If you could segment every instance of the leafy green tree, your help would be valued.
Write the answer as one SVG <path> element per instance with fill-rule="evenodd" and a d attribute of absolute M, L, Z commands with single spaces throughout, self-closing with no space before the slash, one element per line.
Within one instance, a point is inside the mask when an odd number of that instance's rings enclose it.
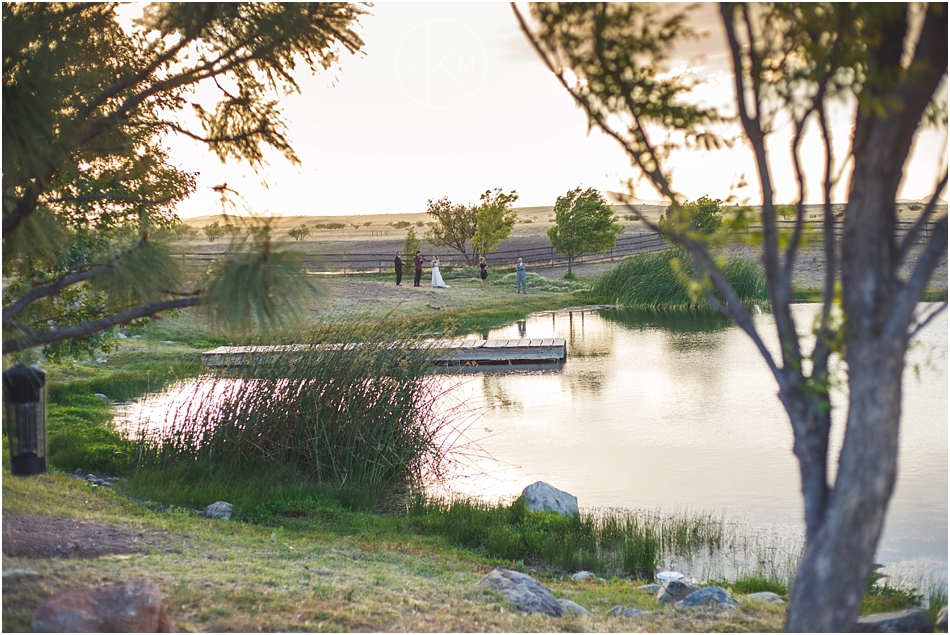
<path fill-rule="evenodd" d="M 516 191 L 512 191 L 506 194 L 499 187 L 481 194 L 479 205 L 476 212 L 476 228 L 471 240 L 475 250 L 476 255 L 484 255 L 495 249 L 499 243 L 507 238 L 511 233 L 517 219 L 517 213 L 510 207 L 520 197 Z"/>
<path fill-rule="evenodd" d="M 202 228 L 202 231 L 210 242 L 214 242 L 228 233 L 227 226 L 223 226 L 217 221 L 215 221 Z"/>
<path fill-rule="evenodd" d="M 851 631 L 867 588 L 897 471 L 902 375 L 910 339 L 948 305 L 917 305 L 936 267 L 947 252 L 948 215 L 937 212 L 937 202 L 947 183 L 946 164 L 920 217 L 906 233 L 897 234 L 895 200 L 915 136 L 920 126 L 938 126 L 947 134 L 947 4 L 833 3 L 722 3 L 719 9 L 732 68 L 736 99 L 730 106 L 754 155 L 761 197 L 762 255 L 779 350 L 769 350 L 757 324 L 731 288 L 704 240 L 677 227 L 654 228 L 689 250 L 694 259 L 706 301 L 733 319 L 751 338 L 775 378 L 791 424 L 804 502 L 806 543 L 791 593 L 785 627 L 792 632 Z M 726 119 L 716 108 L 697 106 L 690 99 L 691 85 L 665 68 L 674 46 L 693 35 L 681 10 L 665 11 L 650 4 L 533 4 L 534 29 L 514 6 L 521 27 L 553 74 L 586 114 L 589 123 L 620 143 L 635 167 L 673 205 L 683 205 L 667 165 L 674 138 L 712 150 L 722 146 L 715 127 Z M 808 338 L 799 334 L 794 318 L 792 280 L 805 230 L 803 138 L 815 129 L 823 149 L 824 171 L 821 186 L 825 282 L 822 313 Z M 791 235 L 780 237 L 773 189 L 775 166 L 770 161 L 766 141 L 782 120 L 792 129 L 790 178 L 799 186 Z M 837 354 L 847 363 L 848 401 L 844 443 L 836 457 L 830 453 L 831 402 L 830 362 Z M 854 113 L 847 157 L 836 157 L 828 119 L 831 108 Z M 831 192 L 843 171 L 850 180 L 840 248 L 836 247 Z M 936 229 L 924 238 L 922 228 L 934 220 Z M 925 242 L 921 252 L 912 255 L 918 240 Z M 835 306 L 841 307 L 845 320 L 836 319 Z"/>
<path fill-rule="evenodd" d="M 712 235 L 723 226 L 722 207 L 722 201 L 718 199 L 713 199 L 703 196 L 695 201 L 670 205 L 665 211 L 658 224 L 660 229 L 671 233 L 682 234 L 688 232 L 697 233 L 701 235 Z"/>
<path fill-rule="evenodd" d="M 574 260 L 582 254 L 601 253 L 614 247 L 618 235 L 623 231 L 623 227 L 616 221 L 612 208 L 597 189 L 589 188 L 583 191 L 578 187 L 559 197 L 554 204 L 555 224 L 546 232 L 554 249 L 568 258 L 567 277 L 573 276 L 572 268 Z"/>
<path fill-rule="evenodd" d="M 412 264 L 412 258 L 416 251 L 422 251 L 422 240 L 418 238 L 413 228 L 410 228 L 405 237 L 403 244 L 401 253 L 405 255 L 407 259 L 404 259 L 403 266 L 406 271 L 409 271 L 410 267 Z"/>
<path fill-rule="evenodd" d="M 311 235 L 311 231 L 304 222 L 300 225 L 292 228 L 287 232 L 295 241 L 299 241 Z"/>
<path fill-rule="evenodd" d="M 479 206 L 454 204 L 445 196 L 437 201 L 428 200 L 427 213 L 435 219 L 428 223 L 429 229 L 425 236 L 426 240 L 432 245 L 450 248 L 462 254 L 467 264 L 471 265 L 477 262 L 479 254 L 488 253 L 510 234 L 517 218 L 516 214 L 509 206 L 519 198 L 516 190 L 505 194 L 499 187 L 481 194 Z"/>
<path fill-rule="evenodd" d="M 471 241 L 475 234 L 478 208 L 472 206 L 453 204 L 446 196 L 436 201 L 429 200 L 427 204 L 427 212 L 433 219 L 427 232 L 425 238 L 431 245 L 450 248 L 462 254 L 466 261 L 471 264 L 475 260 L 474 251 Z"/>
<path fill-rule="evenodd" d="M 176 135 L 203 143 L 223 161 L 242 160 L 261 168 L 267 148 L 296 163 L 277 98 L 300 89 L 293 75 L 302 67 L 313 72 L 334 66 L 341 51 L 359 52 L 363 43 L 353 29 L 362 10 L 346 3 L 267 3 L 151 4 L 130 31 L 116 21 L 115 4 L 9 3 L 3 6 L 3 270 L 6 283 L 3 298 L 3 354 L 72 340 L 86 342 L 88 350 L 117 325 L 185 307 L 202 306 L 216 323 L 240 327 L 271 324 L 294 312 L 308 284 L 271 240 L 236 240 L 233 250 L 202 279 L 186 279 L 164 246 L 162 229 L 176 224 L 175 206 L 195 190 L 195 176 L 174 166 L 165 152 L 168 138 Z M 214 188 L 225 200 L 233 193 L 223 185 Z"/>

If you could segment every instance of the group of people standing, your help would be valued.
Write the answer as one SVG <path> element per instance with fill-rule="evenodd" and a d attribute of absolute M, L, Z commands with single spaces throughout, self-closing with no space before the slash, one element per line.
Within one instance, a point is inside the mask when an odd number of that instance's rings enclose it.
<path fill-rule="evenodd" d="M 515 266 L 516 274 L 517 293 L 527 293 L 526 286 L 526 265 L 519 256 Z M 440 270 L 440 262 L 437 255 L 431 261 L 432 274 L 431 279 L 432 286 L 438 288 L 450 288 L 443 280 Z M 413 259 L 414 271 L 414 287 L 420 287 L 423 268 L 425 261 L 420 251 L 416 251 Z M 396 253 L 394 261 L 394 266 L 396 277 L 396 285 L 401 286 L 403 274 L 403 263 L 400 253 Z M 485 290 L 488 274 L 488 266 L 484 257 L 479 257 L 479 269 L 481 288 Z"/>

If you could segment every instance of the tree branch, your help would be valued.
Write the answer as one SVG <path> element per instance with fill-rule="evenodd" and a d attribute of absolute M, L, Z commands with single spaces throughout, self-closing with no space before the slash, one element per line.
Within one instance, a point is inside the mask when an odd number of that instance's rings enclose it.
<path fill-rule="evenodd" d="M 906 337 L 906 331 L 909 327 L 913 314 L 913 309 L 920 300 L 934 270 L 943 256 L 947 253 L 948 241 L 948 217 L 944 216 L 939 221 L 909 279 L 900 289 L 890 309 L 890 313 L 884 325 L 881 336 L 885 338 L 894 338 L 902 335 Z"/>
<path fill-rule="evenodd" d="M 20 351 L 25 349 L 65 340 L 90 335 L 133 320 L 151 316 L 166 311 L 200 305 L 203 299 L 200 295 L 172 300 L 151 303 L 92 322 L 76 326 L 43 333 L 36 333 L 26 327 L 18 327 L 20 337 L 16 337 L 3 341 L 2 350 L 3 355 Z"/>
<path fill-rule="evenodd" d="M 898 262 L 903 262 L 916 241 L 918 236 L 934 214 L 939 196 L 948 184 L 948 174 L 946 171 L 935 189 L 925 208 L 915 223 L 908 231 L 901 242 L 899 249 Z"/>

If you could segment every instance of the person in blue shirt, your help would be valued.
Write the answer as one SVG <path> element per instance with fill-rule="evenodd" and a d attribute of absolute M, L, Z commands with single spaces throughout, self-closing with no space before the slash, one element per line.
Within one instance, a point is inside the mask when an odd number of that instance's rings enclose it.
<path fill-rule="evenodd" d="M 516 278 L 517 288 L 516 293 L 522 293 L 527 294 L 526 285 L 526 265 L 523 261 L 523 259 L 519 257 L 515 266 L 516 272 Z"/>

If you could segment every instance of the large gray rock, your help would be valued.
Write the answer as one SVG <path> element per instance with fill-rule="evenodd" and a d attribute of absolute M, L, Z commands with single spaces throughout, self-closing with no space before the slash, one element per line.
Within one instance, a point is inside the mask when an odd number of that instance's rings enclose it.
<path fill-rule="evenodd" d="M 698 590 L 698 587 L 683 582 L 679 580 L 670 580 L 663 583 L 656 593 L 656 600 L 660 603 L 679 602 Z"/>
<path fill-rule="evenodd" d="M 631 618 L 642 617 L 652 615 L 652 612 L 633 608 L 625 608 L 619 605 L 612 607 L 608 612 L 606 616 L 613 617 L 620 617 Z"/>
<path fill-rule="evenodd" d="M 218 501 L 206 507 L 204 513 L 205 517 L 214 519 L 229 520 L 232 514 L 233 505 L 229 503 L 221 501 Z"/>
<path fill-rule="evenodd" d="M 750 598 L 769 603 L 780 604 L 785 604 L 785 601 L 778 595 L 772 592 L 764 591 L 746 595 Z"/>
<path fill-rule="evenodd" d="M 576 613 L 587 616 L 591 616 L 591 613 L 584 607 L 570 600 L 564 599 L 558 599 L 557 601 L 561 608 L 563 614 L 572 613 Z"/>
<path fill-rule="evenodd" d="M 923 611 L 915 609 L 909 609 L 904 611 L 873 614 L 860 617 L 853 627 L 851 632 L 896 633 L 931 633 L 935 629 L 930 619 Z"/>
<path fill-rule="evenodd" d="M 173 628 L 166 614 L 158 587 L 150 581 L 135 580 L 114 583 L 95 588 L 84 588 L 69 590 L 49 598 L 34 612 L 32 626 L 34 632 L 79 632 L 114 633 L 125 632 L 136 633 L 173 632 Z"/>
<path fill-rule="evenodd" d="M 577 498 L 569 493 L 559 490 L 544 482 L 538 481 L 525 488 L 522 493 L 525 499 L 525 503 L 528 509 L 533 512 L 542 511 L 555 512 L 565 516 L 575 515 L 579 513 Z"/>
<path fill-rule="evenodd" d="M 683 599 L 676 603 L 677 608 L 684 608 L 711 605 L 721 608 L 732 609 L 736 607 L 737 603 L 736 599 L 727 591 L 717 586 L 712 586 L 699 589 L 691 593 Z"/>
<path fill-rule="evenodd" d="M 530 612 L 541 613 L 554 617 L 560 617 L 564 614 L 561 606 L 550 590 L 527 575 L 511 570 L 496 568 L 478 582 L 476 586 L 492 589 L 501 593 L 504 597 L 523 610 Z"/>

